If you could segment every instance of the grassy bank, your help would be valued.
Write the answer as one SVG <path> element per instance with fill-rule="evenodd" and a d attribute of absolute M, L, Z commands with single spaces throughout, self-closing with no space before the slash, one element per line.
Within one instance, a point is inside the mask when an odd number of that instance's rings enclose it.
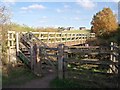
<path fill-rule="evenodd" d="M 69 33 L 82 33 L 86 34 L 91 32 L 91 30 L 67 30 L 69 31 L 64 31 L 62 32 Z"/>
<path fill-rule="evenodd" d="M 18 85 L 23 84 L 33 79 L 37 78 L 27 67 L 23 66 L 21 67 L 16 67 L 11 70 L 8 74 L 8 75 L 3 74 L 2 77 L 2 83 L 3 87 L 5 87 L 11 85 Z"/>

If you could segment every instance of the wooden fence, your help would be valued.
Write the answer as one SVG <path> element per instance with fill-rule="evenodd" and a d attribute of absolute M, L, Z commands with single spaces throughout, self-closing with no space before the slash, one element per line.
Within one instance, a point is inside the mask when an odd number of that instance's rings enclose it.
<path fill-rule="evenodd" d="M 36 74 L 39 70 L 41 74 L 42 69 L 42 65 L 41 67 L 37 67 L 41 65 L 41 61 L 45 61 L 46 60 L 51 66 L 52 67 L 58 71 L 58 77 L 61 79 L 71 75 L 68 75 L 69 67 L 71 68 L 70 65 L 75 64 L 77 65 L 71 69 L 73 69 L 72 73 L 74 71 L 78 71 L 78 69 L 77 68 L 84 64 L 97 65 L 105 65 L 109 66 L 108 71 L 107 69 L 106 73 L 111 73 L 118 74 L 118 72 L 120 72 L 119 62 L 120 54 L 120 50 L 117 44 L 113 43 L 110 44 L 110 46 L 102 47 L 104 46 L 90 46 L 87 44 L 84 45 L 86 46 L 67 46 L 63 44 L 60 44 L 58 43 L 58 47 L 51 47 L 47 46 L 50 44 L 43 43 L 43 39 L 47 40 L 44 42 L 46 42 L 53 39 L 55 40 L 56 39 L 60 39 L 58 41 L 56 40 L 56 42 L 53 43 L 60 42 L 62 42 L 60 43 L 71 40 L 79 40 L 77 41 L 84 39 L 86 40 L 89 36 L 90 39 L 92 36 L 93 35 L 90 35 L 86 37 L 86 35 L 81 34 L 77 34 L 71 33 L 73 34 L 68 34 L 64 33 L 64 34 L 59 33 L 53 34 L 45 32 L 44 33 L 33 32 L 37 34 L 33 34 L 32 41 L 37 41 L 37 51 L 39 51 L 39 53 L 37 53 L 36 57 L 33 57 L 34 51 L 35 51 L 33 47 L 34 47 L 35 44 L 32 42 L 30 43 L 29 41 L 30 47 L 30 55 L 31 53 L 30 60 L 31 68 L 33 68 L 33 64 L 34 64 L 34 68 Z M 17 48 L 17 53 L 19 50 L 19 34 L 12 31 L 8 38 L 8 46 L 12 46 Z M 36 62 L 33 62 L 35 58 L 38 58 L 38 64 L 37 66 Z M 54 57 L 54 59 L 51 59 L 51 57 Z M 40 37 L 38 40 L 37 36 Z M 35 69 L 36 67 L 37 69 L 36 71 Z M 17 37 L 16 38 L 16 39 L 13 38 Z M 27 40 L 26 42 L 28 43 Z M 55 60 L 55 65 L 54 63 Z M 85 35 L 85 37 L 83 36 Z M 118 76 L 120 76 L 119 74 Z M 28 35 L 29 37 L 29 34 Z M 56 36 L 53 36 L 54 35 Z"/>
<path fill-rule="evenodd" d="M 41 51 L 44 48 L 44 51 L 55 51 L 53 50 L 57 51 L 57 55 L 56 53 L 50 54 L 45 54 L 48 56 L 57 57 L 58 66 L 57 70 L 58 68 L 58 76 L 60 79 L 64 78 L 68 76 L 67 73 L 69 69 L 68 68 L 70 64 L 74 64 L 78 65 L 75 67 L 73 67 L 74 71 L 73 69 L 73 73 L 75 70 L 78 71 L 77 68 L 77 66 L 79 66 L 84 65 L 82 64 L 97 65 L 104 65 L 109 67 L 107 71 L 103 72 L 105 73 L 109 73 L 118 74 L 119 64 L 118 66 L 119 56 L 120 56 L 119 53 L 119 47 L 114 43 L 112 41 L 110 46 L 90 46 L 87 44 L 84 45 L 86 46 L 64 46 L 64 44 L 59 44 L 57 48 L 47 48 L 42 47 Z M 46 53 L 48 52 L 44 52 Z M 78 56 L 80 57 L 77 57 Z"/>

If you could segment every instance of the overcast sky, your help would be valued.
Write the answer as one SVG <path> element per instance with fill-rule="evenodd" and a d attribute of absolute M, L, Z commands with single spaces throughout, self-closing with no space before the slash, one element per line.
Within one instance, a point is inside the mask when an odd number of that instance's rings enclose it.
<path fill-rule="evenodd" d="M 90 22 L 91 22 L 93 15 L 101 10 L 105 7 L 108 7 L 112 9 L 115 14 L 118 14 L 118 3 L 116 2 L 95 2 L 91 0 L 72 0 L 70 3 L 69 1 L 63 2 L 53 2 L 54 0 L 51 2 L 43 2 L 36 0 L 37 1 L 33 0 L 31 2 L 23 1 L 19 2 L 15 0 L 5 0 L 9 3 L 4 2 L 4 4 L 8 5 L 10 9 L 12 12 L 12 21 L 17 23 L 19 24 L 23 24 L 34 27 L 57 27 L 61 26 L 66 27 L 71 26 L 76 28 L 81 27 L 85 27 L 90 28 L 91 26 Z M 2 1 L 1 3 L 3 3 Z M 12 2 L 9 2 L 10 1 Z"/>

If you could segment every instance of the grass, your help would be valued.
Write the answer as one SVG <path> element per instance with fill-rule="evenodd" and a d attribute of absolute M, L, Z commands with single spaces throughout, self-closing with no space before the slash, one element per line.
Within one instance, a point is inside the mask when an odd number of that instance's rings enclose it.
<path fill-rule="evenodd" d="M 99 88 L 93 81 L 85 80 L 81 80 L 77 81 L 79 80 L 69 79 L 61 79 L 55 78 L 52 82 L 51 80 L 51 84 L 50 84 L 52 88 L 85 88 L 83 89 L 92 88 Z"/>
<path fill-rule="evenodd" d="M 60 80 L 62 79 L 55 78 L 51 83 L 51 87 L 56 88 L 79 88 L 83 87 L 78 84 L 80 83 L 74 82 L 71 80 L 66 79 Z"/>
<path fill-rule="evenodd" d="M 71 30 L 69 31 L 64 31 L 62 32 L 69 33 L 84 33 L 87 34 L 85 33 L 90 33 L 90 30 Z"/>
<path fill-rule="evenodd" d="M 2 79 L 3 87 L 5 86 L 14 85 L 18 85 L 23 84 L 33 79 L 38 78 L 26 67 L 17 67 L 12 70 L 11 71 L 8 75 L 9 76 L 2 75 Z"/>

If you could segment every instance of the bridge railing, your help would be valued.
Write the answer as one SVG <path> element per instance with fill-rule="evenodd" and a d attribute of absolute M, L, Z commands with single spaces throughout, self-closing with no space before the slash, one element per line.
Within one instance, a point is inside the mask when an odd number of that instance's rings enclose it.
<path fill-rule="evenodd" d="M 77 44 L 78 42 L 76 41 L 79 41 L 79 43 L 85 43 L 86 39 L 90 38 L 94 38 L 95 36 L 95 34 L 93 33 L 83 34 L 85 33 L 71 33 L 57 32 L 32 32 L 37 38 L 48 45 L 52 44 L 55 45 L 56 43 L 56 46 L 58 42 L 59 43 L 71 42 L 69 41 L 73 42 L 74 41 L 75 43 L 75 40 Z M 14 48 L 16 44 L 16 33 L 18 32 L 12 31 L 8 31 L 8 47 Z M 24 34 L 28 32 L 22 32 Z"/>

